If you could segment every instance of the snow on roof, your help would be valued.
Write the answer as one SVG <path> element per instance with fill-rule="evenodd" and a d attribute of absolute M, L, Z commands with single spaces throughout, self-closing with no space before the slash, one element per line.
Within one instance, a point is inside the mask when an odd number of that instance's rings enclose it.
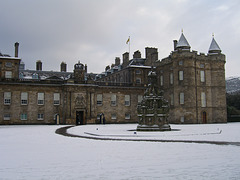
<path fill-rule="evenodd" d="M 219 52 L 220 51 L 221 53 L 221 50 L 219 46 L 215 40 L 213 36 L 212 41 L 209 48 L 209 52 L 214 52 L 218 51 Z"/>
<path fill-rule="evenodd" d="M 179 48 L 183 47 L 191 49 L 190 48 L 190 46 L 183 33 L 182 33 L 180 38 L 177 44 L 177 48 L 181 47 Z"/>

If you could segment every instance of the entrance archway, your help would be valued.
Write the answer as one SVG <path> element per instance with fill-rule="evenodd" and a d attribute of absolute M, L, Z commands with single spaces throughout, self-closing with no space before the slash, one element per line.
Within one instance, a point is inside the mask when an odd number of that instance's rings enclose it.
<path fill-rule="evenodd" d="M 202 112 L 202 123 L 205 124 L 207 123 L 207 114 L 204 110 L 204 112 Z"/>
<path fill-rule="evenodd" d="M 84 118 L 84 111 L 76 111 L 76 125 L 83 125 L 85 123 Z"/>

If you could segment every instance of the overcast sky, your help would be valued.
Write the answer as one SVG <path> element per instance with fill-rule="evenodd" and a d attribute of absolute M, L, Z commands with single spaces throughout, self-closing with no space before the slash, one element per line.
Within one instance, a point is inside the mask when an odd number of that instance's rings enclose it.
<path fill-rule="evenodd" d="M 115 57 L 120 57 L 122 61 L 122 54 L 128 50 L 127 40 L 130 35 L 130 52 L 131 58 L 134 51 L 140 50 L 143 58 L 145 55 L 145 47 L 158 47 L 159 59 L 167 57 L 173 49 L 173 39 L 179 40 L 182 29 L 192 49 L 200 52 L 207 53 L 212 39 L 212 33 L 214 33 L 215 39 L 226 56 L 226 77 L 239 75 L 240 61 L 240 0 L 0 0 L 0 52 L 14 56 L 14 43 L 19 41 L 20 45 L 19 54 L 27 69 L 35 69 L 36 60 L 41 60 L 43 63 L 43 70 L 50 70 L 59 71 L 61 61 L 67 62 L 67 71 L 72 71 L 74 64 L 79 61 L 88 65 L 88 72 L 100 73 L 104 70 L 106 66 L 114 63 Z"/>

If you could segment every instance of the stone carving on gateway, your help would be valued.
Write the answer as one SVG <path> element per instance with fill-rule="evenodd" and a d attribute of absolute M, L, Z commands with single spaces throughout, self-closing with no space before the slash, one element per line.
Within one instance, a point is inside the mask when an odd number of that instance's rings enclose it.
<path fill-rule="evenodd" d="M 83 95 L 82 94 L 78 94 L 78 95 L 75 100 L 75 106 L 78 108 L 85 108 L 86 106 L 86 101 Z"/>

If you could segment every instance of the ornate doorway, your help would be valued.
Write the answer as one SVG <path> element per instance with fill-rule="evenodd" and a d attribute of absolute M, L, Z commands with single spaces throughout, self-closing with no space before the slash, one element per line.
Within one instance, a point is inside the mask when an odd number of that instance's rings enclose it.
<path fill-rule="evenodd" d="M 83 125 L 85 123 L 84 120 L 84 111 L 76 111 L 76 125 Z"/>

